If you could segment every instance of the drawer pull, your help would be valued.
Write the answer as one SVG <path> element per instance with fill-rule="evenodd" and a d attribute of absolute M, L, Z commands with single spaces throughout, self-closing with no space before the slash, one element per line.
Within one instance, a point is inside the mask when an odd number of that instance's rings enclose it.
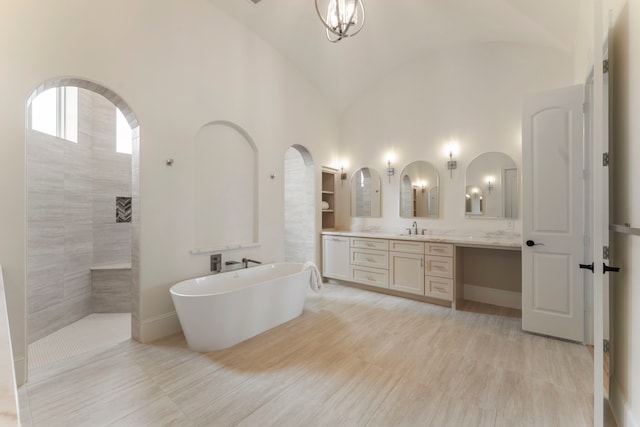
<path fill-rule="evenodd" d="M 375 279 L 371 276 L 367 276 L 367 280 L 371 281 L 375 281 Z"/>
<path fill-rule="evenodd" d="M 377 262 L 374 260 L 376 259 L 371 258 L 366 258 L 367 261 L 373 263 Z"/>
<path fill-rule="evenodd" d="M 366 245 L 369 247 L 374 247 L 375 245 L 371 243 L 367 242 Z"/>

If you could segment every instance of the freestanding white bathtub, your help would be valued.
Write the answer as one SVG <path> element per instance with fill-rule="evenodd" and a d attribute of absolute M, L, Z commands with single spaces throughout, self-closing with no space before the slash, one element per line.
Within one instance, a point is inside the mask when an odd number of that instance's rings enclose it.
<path fill-rule="evenodd" d="M 207 352 L 226 348 L 245 340 L 292 319 L 302 314 L 311 272 L 304 269 L 304 264 L 292 263 L 275 263 L 191 279 L 177 283 L 169 289 L 182 328 L 189 347 L 194 351 Z"/>

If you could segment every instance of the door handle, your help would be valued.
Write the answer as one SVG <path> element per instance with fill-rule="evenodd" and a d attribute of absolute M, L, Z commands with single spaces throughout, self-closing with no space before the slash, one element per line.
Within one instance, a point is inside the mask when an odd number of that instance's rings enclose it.
<path fill-rule="evenodd" d="M 528 240 L 524 243 L 526 243 L 526 245 L 530 247 L 538 245 L 545 245 L 541 243 L 536 243 L 532 240 Z"/>
<path fill-rule="evenodd" d="M 584 269 L 590 270 L 593 274 L 594 272 L 594 264 L 593 262 L 590 264 L 579 264 L 579 268 Z"/>
<path fill-rule="evenodd" d="M 605 274 L 608 272 L 619 272 L 621 268 L 617 267 L 613 267 L 607 266 L 604 262 L 603 265 L 603 274 Z"/>

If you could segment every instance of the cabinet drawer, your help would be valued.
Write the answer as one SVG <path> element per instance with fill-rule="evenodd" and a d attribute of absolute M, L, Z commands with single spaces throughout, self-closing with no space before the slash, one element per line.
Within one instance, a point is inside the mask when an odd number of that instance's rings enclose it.
<path fill-rule="evenodd" d="M 453 279 L 436 277 L 430 276 L 425 276 L 425 296 L 441 299 L 449 301 L 452 301 L 453 297 Z"/>
<path fill-rule="evenodd" d="M 356 238 L 352 237 L 350 240 L 351 243 L 350 246 L 356 248 L 370 249 L 383 250 L 388 250 L 388 240 L 379 239 L 361 238 Z"/>
<path fill-rule="evenodd" d="M 368 267 L 356 266 L 352 265 L 350 268 L 350 281 L 379 287 L 388 288 L 388 270 Z"/>
<path fill-rule="evenodd" d="M 435 276 L 446 278 L 453 278 L 453 258 L 448 257 L 436 256 L 431 256 L 427 255 L 425 258 L 425 274 Z"/>
<path fill-rule="evenodd" d="M 433 243 L 427 242 L 425 248 L 425 255 L 447 256 L 452 257 L 453 255 L 453 245 L 448 243 Z"/>
<path fill-rule="evenodd" d="M 422 242 L 411 241 L 397 240 L 391 240 L 389 243 L 389 250 L 391 251 L 409 253 L 424 254 L 424 243 Z"/>
<path fill-rule="evenodd" d="M 350 264 L 355 265 L 378 268 L 388 269 L 388 257 L 389 253 L 387 251 L 373 250 L 368 249 L 350 248 Z"/>

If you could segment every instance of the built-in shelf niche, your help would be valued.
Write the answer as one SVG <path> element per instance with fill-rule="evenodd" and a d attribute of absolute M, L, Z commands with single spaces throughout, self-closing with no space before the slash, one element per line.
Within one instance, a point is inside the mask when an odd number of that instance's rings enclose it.
<path fill-rule="evenodd" d="M 335 230 L 335 187 L 336 176 L 338 171 L 335 169 L 327 167 L 323 167 L 322 170 L 322 206 L 321 205 L 322 213 L 322 230 Z M 325 209 L 325 201 L 328 205 L 328 209 Z"/>

